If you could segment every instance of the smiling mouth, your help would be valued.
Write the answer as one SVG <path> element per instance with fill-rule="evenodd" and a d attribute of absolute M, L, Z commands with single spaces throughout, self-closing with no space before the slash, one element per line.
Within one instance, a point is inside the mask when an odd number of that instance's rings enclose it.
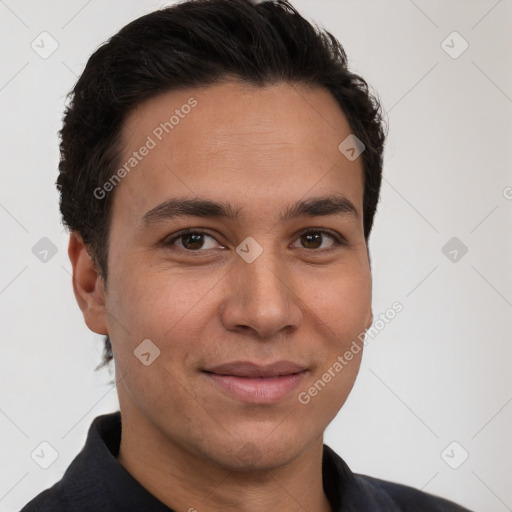
<path fill-rule="evenodd" d="M 289 395 L 296 388 L 309 371 L 304 366 L 287 361 L 281 361 L 268 365 L 260 366 L 250 362 L 231 362 L 202 371 L 215 387 L 232 398 L 242 402 L 264 404 L 276 403 Z"/>

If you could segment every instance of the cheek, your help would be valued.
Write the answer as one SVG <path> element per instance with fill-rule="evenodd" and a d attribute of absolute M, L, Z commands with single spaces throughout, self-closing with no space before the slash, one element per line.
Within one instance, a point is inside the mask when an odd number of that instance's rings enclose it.
<path fill-rule="evenodd" d="M 335 344 L 340 348 L 351 339 L 365 329 L 371 314 L 371 274 L 363 269 L 352 268 L 335 273 L 325 278 L 315 286 L 316 290 L 310 297 L 308 301 L 311 310 L 315 312 L 319 323 L 324 325 L 326 330 L 332 334 L 326 339 L 334 339 Z M 305 289 L 301 296 L 307 297 Z"/>
<path fill-rule="evenodd" d="M 150 267 L 145 271 L 133 271 L 126 267 L 125 274 L 134 276 L 129 279 L 119 276 L 109 292 L 107 303 L 107 307 L 111 315 L 122 320 L 130 326 L 129 332 L 133 336 L 153 336 L 157 339 L 164 339 L 175 327 L 188 322 L 190 318 L 196 316 L 195 309 L 201 302 L 207 298 L 208 291 L 214 284 L 212 277 L 195 275 L 193 279 L 188 275 L 170 270 L 155 272 Z"/>
<path fill-rule="evenodd" d="M 317 358 L 318 365 L 305 387 L 301 390 L 304 394 L 302 404 L 310 411 L 323 418 L 326 424 L 333 418 L 346 400 L 354 384 L 360 367 L 363 350 L 364 334 L 371 316 L 371 284 L 370 273 L 361 267 L 359 273 L 357 267 L 353 266 L 351 271 L 339 271 L 329 279 L 324 280 L 316 293 L 310 296 L 309 304 L 311 311 L 317 312 L 314 316 L 316 324 L 313 329 L 317 336 L 311 339 L 319 346 L 314 347 Z"/>
<path fill-rule="evenodd" d="M 175 273 L 170 277 L 170 273 L 149 271 L 145 273 L 132 273 L 133 279 L 116 279 L 109 291 L 107 306 L 109 313 L 109 331 L 111 335 L 117 374 L 126 377 L 123 381 L 123 387 L 130 396 L 130 400 L 149 413 L 156 408 L 165 407 L 182 411 L 183 417 L 193 413 L 187 409 L 194 409 L 193 414 L 200 414 L 199 402 L 190 400 L 192 391 L 187 391 L 188 372 L 197 358 L 198 340 L 202 339 L 207 328 L 208 311 L 212 306 L 205 291 L 213 286 L 201 278 L 201 289 L 197 280 Z M 142 353 L 141 346 L 147 347 L 143 352 L 149 352 L 151 363 L 146 366 L 135 356 Z"/>

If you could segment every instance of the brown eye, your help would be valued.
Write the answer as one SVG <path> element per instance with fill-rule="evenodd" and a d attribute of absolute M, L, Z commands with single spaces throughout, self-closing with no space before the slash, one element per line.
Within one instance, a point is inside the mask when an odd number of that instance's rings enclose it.
<path fill-rule="evenodd" d="M 342 245 L 342 241 L 338 237 L 331 233 L 327 231 L 320 231 L 306 231 L 301 234 L 298 239 L 301 241 L 301 248 L 308 249 L 327 249 L 332 248 L 338 245 Z M 330 238 L 333 243 L 327 246 L 321 247 L 326 238 Z"/>
<path fill-rule="evenodd" d="M 204 234 L 187 234 L 181 236 L 182 244 L 184 248 L 192 250 L 199 249 L 203 246 L 204 240 Z"/>
<path fill-rule="evenodd" d="M 206 232 L 195 230 L 189 230 L 191 231 L 182 232 L 167 242 L 166 245 L 170 246 L 175 245 L 182 249 L 193 252 L 201 252 L 200 249 L 206 250 L 215 248 L 215 243 L 217 243 L 213 237 Z M 206 239 L 214 241 L 208 243 Z M 177 241 L 181 241 L 181 244 L 176 244 Z"/>
<path fill-rule="evenodd" d="M 323 240 L 323 234 L 319 233 L 312 233 L 310 234 L 302 235 L 301 238 L 303 242 L 304 247 L 310 249 L 317 249 L 320 247 Z"/>

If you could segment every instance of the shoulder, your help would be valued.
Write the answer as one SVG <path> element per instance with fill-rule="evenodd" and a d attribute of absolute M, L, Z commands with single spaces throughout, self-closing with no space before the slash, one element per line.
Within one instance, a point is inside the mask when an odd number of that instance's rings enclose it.
<path fill-rule="evenodd" d="M 395 505 L 397 511 L 406 512 L 472 512 L 448 500 L 405 485 L 387 481 L 365 475 L 357 474 L 353 474 L 360 489 L 369 495 L 378 496 L 384 495 Z"/>
<path fill-rule="evenodd" d="M 323 468 L 324 488 L 334 504 L 337 510 L 343 510 L 349 512 L 360 512 L 364 511 L 379 512 L 471 512 L 471 511 L 446 499 L 439 497 L 403 484 L 383 480 L 363 474 L 353 473 L 343 459 L 328 446 L 324 444 Z"/>
<path fill-rule="evenodd" d="M 36 496 L 23 507 L 20 512 L 71 512 L 73 509 L 63 497 L 62 493 L 58 492 L 57 484 L 52 487 L 45 490 Z"/>

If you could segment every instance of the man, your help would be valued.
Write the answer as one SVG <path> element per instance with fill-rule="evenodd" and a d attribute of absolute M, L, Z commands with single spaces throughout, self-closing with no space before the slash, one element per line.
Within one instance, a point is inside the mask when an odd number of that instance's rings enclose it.
<path fill-rule="evenodd" d="M 323 444 L 323 432 L 349 396 L 360 366 L 364 331 L 372 325 L 370 264 L 367 244 L 379 195 L 385 134 L 379 105 L 362 78 L 348 71 L 344 51 L 332 35 L 314 28 L 285 1 L 199 0 L 180 4 L 146 15 L 126 26 L 93 54 L 75 87 L 64 118 L 58 184 L 64 221 L 71 231 L 69 246 L 75 295 L 88 327 L 106 338 L 105 363 L 114 360 L 120 412 L 97 417 L 90 428 L 86 444 L 58 484 L 38 495 L 23 511 L 305 511 L 462 511 L 460 506 L 405 486 L 353 474 L 340 457 Z"/>

